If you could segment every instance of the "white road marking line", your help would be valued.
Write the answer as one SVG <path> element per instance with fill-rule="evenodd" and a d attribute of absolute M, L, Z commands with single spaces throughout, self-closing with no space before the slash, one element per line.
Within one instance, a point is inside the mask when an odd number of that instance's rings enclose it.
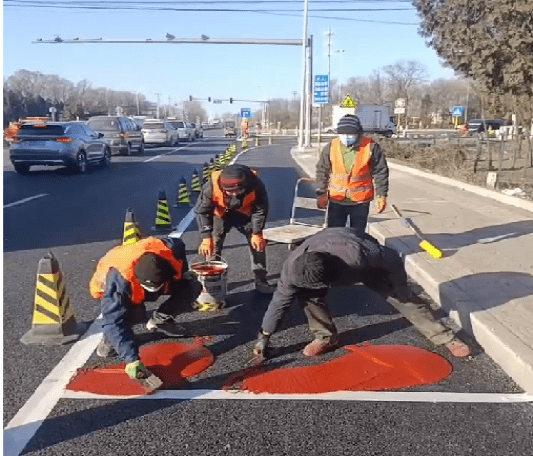
<path fill-rule="evenodd" d="M 533 402 L 533 395 L 518 393 L 465 393 L 443 392 L 377 392 L 365 391 L 357 392 L 345 391 L 315 394 L 271 394 L 267 393 L 257 394 L 239 391 L 235 392 L 218 390 L 195 389 L 191 390 L 180 390 L 158 391 L 151 395 L 137 396 L 116 396 L 102 395 L 79 392 L 66 391 L 62 398 L 75 399 L 127 399 L 174 400 L 312 400 L 335 401 L 405 402 L 445 403 L 516 403 Z"/>
<path fill-rule="evenodd" d="M 185 146 L 175 149 L 174 149 L 165 153 L 161 154 L 158 155 L 145 160 L 142 162 L 145 163 L 150 162 L 159 158 L 170 154 L 177 151 L 190 147 L 190 145 L 186 146 Z"/>
<path fill-rule="evenodd" d="M 30 197 L 11 203 L 7 204 L 3 206 L 4 209 L 10 207 L 30 201 L 41 197 L 48 196 L 48 194 L 41 194 L 37 195 Z"/>

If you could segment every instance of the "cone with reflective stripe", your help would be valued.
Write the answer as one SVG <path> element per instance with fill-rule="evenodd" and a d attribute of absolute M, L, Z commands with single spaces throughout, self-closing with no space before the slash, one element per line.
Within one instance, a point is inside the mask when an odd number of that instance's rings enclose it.
<path fill-rule="evenodd" d="M 182 176 L 179 183 L 178 193 L 177 196 L 176 203 L 173 207 L 178 207 L 181 205 L 185 205 L 190 206 L 191 202 L 186 182 L 185 178 Z"/>
<path fill-rule="evenodd" d="M 230 144 L 230 153 L 232 157 L 237 153 L 237 148 L 236 144 L 232 144 L 231 146 Z"/>
<path fill-rule="evenodd" d="M 169 205 L 167 200 L 165 190 L 160 190 L 158 195 L 157 214 L 156 212 L 155 226 L 151 228 L 155 231 L 168 231 L 172 230 L 171 213 L 170 215 Z"/>
<path fill-rule="evenodd" d="M 211 158 L 209 164 L 209 170 L 210 176 L 212 172 L 215 171 L 215 163 L 213 158 Z"/>
<path fill-rule="evenodd" d="M 244 149 L 248 148 L 247 140 L 243 139 L 242 143 L 241 148 Z"/>
<path fill-rule="evenodd" d="M 125 218 L 124 227 L 123 240 L 122 245 L 130 245 L 134 244 L 140 240 L 142 236 L 141 235 L 132 210 L 128 207 Z"/>
<path fill-rule="evenodd" d="M 215 155 L 214 164 L 214 170 L 221 170 L 223 166 L 221 164 L 219 155 Z"/>
<path fill-rule="evenodd" d="M 194 168 L 193 171 L 191 182 L 191 190 L 194 192 L 200 192 L 201 190 L 201 186 L 199 177 L 198 172 L 196 168 Z"/>
<path fill-rule="evenodd" d="M 32 328 L 22 336 L 21 342 L 25 344 L 61 345 L 78 340 L 86 325 L 78 325 L 74 316 L 66 289 L 65 280 L 57 260 L 50 251 L 49 253 L 39 261 L 32 324 Z"/>
<path fill-rule="evenodd" d="M 210 177 L 210 171 L 208 163 L 204 162 L 203 168 L 202 179 L 202 183 L 205 183 Z"/>
<path fill-rule="evenodd" d="M 228 148 L 226 152 L 224 157 L 225 163 L 225 164 L 230 162 L 232 158 L 232 149 L 230 148 Z"/>

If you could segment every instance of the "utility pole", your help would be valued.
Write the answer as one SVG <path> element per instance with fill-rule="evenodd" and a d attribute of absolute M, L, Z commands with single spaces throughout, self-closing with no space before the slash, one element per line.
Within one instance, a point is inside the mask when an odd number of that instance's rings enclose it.
<path fill-rule="evenodd" d="M 311 135 L 312 101 L 312 88 L 313 72 L 312 57 L 313 35 L 309 36 L 308 57 L 308 80 L 307 89 L 306 122 L 306 128 L 305 147 L 311 147 Z"/>
<path fill-rule="evenodd" d="M 308 0 L 305 0 L 304 5 L 304 22 L 303 26 L 302 49 L 303 60 L 302 65 L 303 69 L 302 73 L 302 94 L 300 106 L 300 124 L 298 144 L 301 150 L 304 146 L 304 139 L 303 134 L 304 126 L 305 108 L 305 104 L 307 88 L 306 80 L 307 72 L 307 59 L 308 37 Z"/>
<path fill-rule="evenodd" d="M 136 94 L 137 113 L 137 116 L 141 115 L 140 114 L 139 96 L 139 95 L 138 91 Z"/>
<path fill-rule="evenodd" d="M 157 119 L 161 118 L 160 117 L 160 95 L 159 93 L 155 94 L 157 95 Z"/>

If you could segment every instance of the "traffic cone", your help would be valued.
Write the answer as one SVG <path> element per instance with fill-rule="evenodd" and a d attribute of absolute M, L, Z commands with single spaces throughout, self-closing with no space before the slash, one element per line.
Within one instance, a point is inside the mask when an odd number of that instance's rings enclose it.
<path fill-rule="evenodd" d="M 122 245 L 130 245 L 134 244 L 140 240 L 142 236 L 141 235 L 132 210 L 128 207 L 125 218 L 124 227 L 123 240 Z"/>
<path fill-rule="evenodd" d="M 231 146 L 230 144 L 230 151 L 232 158 L 237 152 L 237 146 L 236 144 L 232 144 Z"/>
<path fill-rule="evenodd" d="M 209 164 L 209 177 L 210 177 L 212 172 L 215 171 L 215 163 L 213 158 L 211 158 Z"/>
<path fill-rule="evenodd" d="M 166 196 L 165 190 L 160 190 L 158 196 L 158 201 L 155 225 L 152 229 L 156 231 L 163 231 L 172 230 L 171 221 L 171 217 L 168 202 Z"/>
<path fill-rule="evenodd" d="M 202 176 L 202 184 L 206 182 L 209 179 L 210 175 L 210 171 L 208 163 L 204 162 Z"/>
<path fill-rule="evenodd" d="M 193 171 L 191 182 L 191 190 L 194 192 L 200 192 L 201 190 L 201 186 L 199 177 L 198 172 L 196 168 L 194 168 Z"/>
<path fill-rule="evenodd" d="M 228 148 L 226 152 L 224 157 L 225 163 L 226 164 L 230 162 L 232 158 L 232 150 L 231 148 L 232 147 Z"/>
<path fill-rule="evenodd" d="M 192 204 L 191 203 L 187 186 L 185 178 L 182 176 L 180 180 L 176 203 L 173 207 L 178 207 L 181 205 L 186 205 L 190 206 Z"/>
<path fill-rule="evenodd" d="M 21 342 L 25 344 L 62 345 L 77 340 L 85 329 L 85 325 L 78 325 L 75 319 L 66 290 L 65 281 L 58 260 L 50 252 L 39 261 L 38 267 L 32 326 L 30 330 L 23 335 Z"/>
<path fill-rule="evenodd" d="M 221 157 L 220 157 L 217 155 L 215 155 L 215 170 L 219 170 L 223 169 L 224 165 L 223 165 Z"/>
<path fill-rule="evenodd" d="M 245 138 L 242 142 L 241 148 L 243 149 L 247 149 L 248 148 L 248 144 L 246 139 Z"/>

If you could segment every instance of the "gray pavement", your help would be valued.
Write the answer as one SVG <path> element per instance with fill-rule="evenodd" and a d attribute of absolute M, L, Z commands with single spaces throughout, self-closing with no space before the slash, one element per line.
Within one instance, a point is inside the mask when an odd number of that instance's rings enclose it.
<path fill-rule="evenodd" d="M 371 209 L 367 231 L 381 242 L 400 251 L 404 257 L 407 271 L 410 277 L 424 288 L 427 294 L 457 322 L 510 377 L 528 393 L 533 393 L 533 202 L 521 199 L 405 166 L 389 160 L 390 180 L 389 204 L 385 211 L 378 215 Z M 444 254 L 441 259 L 434 259 L 418 247 L 419 242 L 410 229 L 404 226 L 389 205 L 393 203 L 405 216 L 413 219 L 428 241 L 442 250 Z M 293 158 L 310 177 L 314 177 L 318 153 L 318 143 L 309 148 L 301 150 L 297 147 L 290 150 Z"/>

